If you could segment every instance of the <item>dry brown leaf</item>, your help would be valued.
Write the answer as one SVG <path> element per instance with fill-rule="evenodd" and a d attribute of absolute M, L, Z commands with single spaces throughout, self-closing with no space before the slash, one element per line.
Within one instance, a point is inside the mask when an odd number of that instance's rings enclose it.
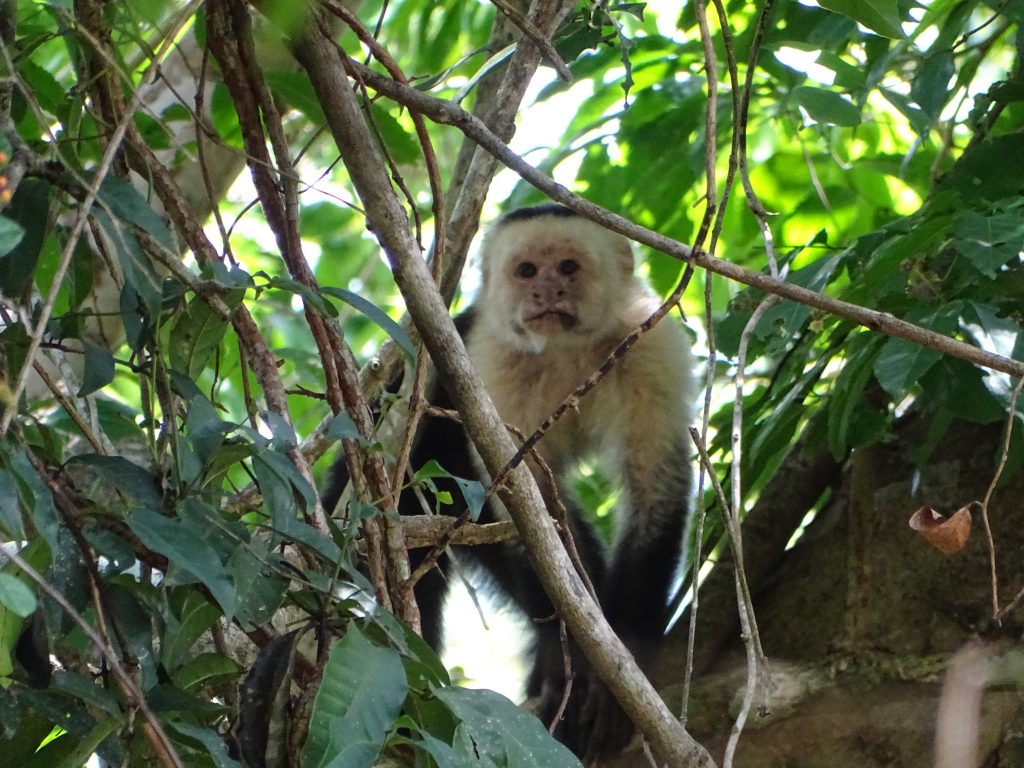
<path fill-rule="evenodd" d="M 952 555 L 962 550 L 969 538 L 971 527 L 971 511 L 969 505 L 961 508 L 948 518 L 929 506 L 922 506 L 909 518 L 909 526 L 946 555 Z"/>

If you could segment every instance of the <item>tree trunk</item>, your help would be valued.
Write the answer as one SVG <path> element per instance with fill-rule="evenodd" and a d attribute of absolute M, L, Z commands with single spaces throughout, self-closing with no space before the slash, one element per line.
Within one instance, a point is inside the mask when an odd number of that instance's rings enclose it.
<path fill-rule="evenodd" d="M 947 557 L 908 527 L 909 516 L 924 504 L 948 515 L 971 501 L 983 499 L 996 470 L 1003 437 L 1001 427 L 955 423 L 919 472 L 912 457 L 927 436 L 927 419 L 905 419 L 890 442 L 855 451 L 845 462 L 831 497 L 797 543 L 784 554 L 763 551 L 789 538 L 786 518 L 800 520 L 806 509 L 776 509 L 770 517 L 755 507 L 747 522 L 765 528 L 745 541 L 761 638 L 776 689 L 763 711 L 755 705 L 740 740 L 735 765 L 747 768 L 794 765 L 803 768 L 907 768 L 940 765 L 935 744 L 940 696 L 947 697 L 954 724 L 978 722 L 967 753 L 978 755 L 975 765 L 996 768 L 1024 765 L 1024 710 L 1017 672 L 1006 689 L 981 686 L 980 707 L 971 704 L 969 693 L 942 683 L 952 655 L 976 639 L 991 660 L 1010 649 L 1010 661 L 1021 662 L 1013 646 L 1022 634 L 1021 611 L 1011 611 L 1000 624 L 993 620 L 990 562 L 982 518 L 976 513 L 971 536 L 963 551 Z M 721 574 L 702 589 L 698 619 L 695 680 L 687 727 L 720 761 L 743 694 L 747 667 L 739 635 L 734 596 L 723 605 L 721 584 L 732 582 L 731 567 L 723 562 Z M 1024 473 L 1014 472 L 1016 451 L 1011 450 L 1006 476 L 991 500 L 989 514 L 996 549 L 1001 606 L 1024 586 L 1024 511 L 1018 501 L 1024 496 Z M 678 712 L 687 629 L 685 621 L 672 634 L 655 677 Z M 800 460 L 811 498 L 829 463 L 824 450 L 804 447 Z M 613 764 L 619 767 L 651 765 L 641 753 L 635 751 Z M 787 478 L 783 483 L 791 500 L 801 494 Z M 733 629 L 718 640 L 725 617 L 732 617 Z M 766 519 L 779 521 L 779 531 L 764 526 Z M 770 573 L 760 564 L 775 561 Z"/>

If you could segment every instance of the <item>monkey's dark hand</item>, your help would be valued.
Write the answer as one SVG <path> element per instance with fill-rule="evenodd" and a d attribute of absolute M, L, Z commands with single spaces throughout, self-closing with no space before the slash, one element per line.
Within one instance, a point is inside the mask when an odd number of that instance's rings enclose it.
<path fill-rule="evenodd" d="M 578 671 L 562 718 L 557 725 L 554 735 L 589 766 L 601 758 L 618 754 L 627 746 L 635 730 L 634 725 L 603 682 L 592 668 L 587 665 Z M 552 718 L 561 702 L 560 695 L 551 710 Z"/>

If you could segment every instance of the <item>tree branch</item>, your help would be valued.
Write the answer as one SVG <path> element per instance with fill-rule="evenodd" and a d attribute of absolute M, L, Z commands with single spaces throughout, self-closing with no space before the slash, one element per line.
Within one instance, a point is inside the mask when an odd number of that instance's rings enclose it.
<path fill-rule="evenodd" d="M 408 220 L 393 191 L 347 78 L 343 76 L 333 42 L 323 27 L 312 25 L 295 47 L 296 54 L 309 75 L 332 132 L 375 233 L 384 250 L 411 315 L 466 424 L 467 430 L 491 475 L 497 474 L 506 457 L 515 453 L 515 447 L 472 366 L 448 312 L 411 235 Z M 712 758 L 682 727 L 640 671 L 630 653 L 612 631 L 572 565 L 548 515 L 534 478 L 523 465 L 510 473 L 504 498 L 539 578 L 585 654 L 631 718 L 670 764 L 712 766 Z"/>
<path fill-rule="evenodd" d="M 456 126 L 501 162 L 554 200 L 609 229 L 661 252 L 741 283 L 844 318 L 873 330 L 917 344 L 984 367 L 1017 376 L 1024 376 L 1024 362 L 1001 356 L 897 318 L 889 313 L 881 312 L 839 300 L 700 252 L 694 254 L 690 246 L 638 225 L 575 194 L 532 166 L 515 153 L 477 118 L 451 102 L 437 99 L 377 73 L 352 60 L 346 63 L 368 86 L 408 107 L 419 111 L 439 123 Z"/>

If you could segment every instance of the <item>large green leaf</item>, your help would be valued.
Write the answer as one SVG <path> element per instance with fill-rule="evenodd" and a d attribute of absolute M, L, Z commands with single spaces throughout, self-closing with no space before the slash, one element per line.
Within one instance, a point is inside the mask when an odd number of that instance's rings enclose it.
<path fill-rule="evenodd" d="M 221 616 L 220 610 L 203 595 L 197 591 L 182 589 L 173 616 L 168 617 L 168 631 L 160 649 L 162 663 L 167 670 L 173 673 L 182 663 L 193 646 L 198 640 Z"/>
<path fill-rule="evenodd" d="M 415 353 L 412 343 L 404 329 L 394 321 L 381 309 L 363 297 L 345 289 L 333 287 L 322 287 L 322 292 L 340 299 L 359 311 L 385 331 L 411 359 L 415 357 Z"/>
<path fill-rule="evenodd" d="M 143 468 L 123 457 L 117 456 L 103 456 L 96 454 L 82 454 L 69 460 L 69 465 L 81 465 L 93 470 L 113 489 L 126 498 L 132 508 L 143 508 L 152 512 L 157 512 L 162 508 L 163 496 L 159 483 L 153 475 Z"/>
<path fill-rule="evenodd" d="M 914 387 L 921 376 L 942 358 L 942 354 L 936 350 L 898 338 L 890 338 L 884 345 L 874 365 L 874 373 L 880 384 L 897 402 Z"/>
<path fill-rule="evenodd" d="M 302 753 L 302 768 L 370 768 L 374 763 L 407 695 L 408 685 L 400 657 L 393 649 L 371 645 L 354 624 L 350 624 L 345 637 L 332 648 L 314 704 L 307 741 Z"/>
<path fill-rule="evenodd" d="M 98 345 L 88 340 L 83 340 L 84 364 L 81 386 L 77 394 L 82 397 L 93 393 L 110 383 L 114 379 L 115 369 L 115 363 L 113 355 L 105 346 Z"/>
<path fill-rule="evenodd" d="M 187 310 L 179 317 L 169 335 L 169 354 L 171 365 L 179 371 L 194 380 L 198 378 L 212 355 L 217 351 L 229 323 L 213 311 L 205 301 L 197 299 L 189 303 Z"/>
<path fill-rule="evenodd" d="M 0 572 L 0 607 L 4 608 L 23 618 L 28 616 L 36 609 L 36 600 L 31 590 L 17 578 L 9 574 Z"/>
<path fill-rule="evenodd" d="M 453 686 L 434 690 L 437 697 L 446 704 L 462 722 L 462 728 L 480 762 L 485 765 L 513 768 L 580 768 L 580 762 L 567 748 L 555 741 L 536 717 L 518 707 L 505 697 L 493 691 L 461 688 Z"/>
<path fill-rule="evenodd" d="M 13 541 L 25 539 L 24 527 L 21 518 L 21 514 L 15 482 L 10 472 L 4 469 L 0 469 L 0 533 L 4 536 L 6 541 Z"/>
<path fill-rule="evenodd" d="M 19 296 L 31 280 L 39 258 L 48 223 L 49 183 L 38 179 L 27 178 L 22 181 L 9 205 L 0 219 L 0 288 L 6 296 Z"/>

